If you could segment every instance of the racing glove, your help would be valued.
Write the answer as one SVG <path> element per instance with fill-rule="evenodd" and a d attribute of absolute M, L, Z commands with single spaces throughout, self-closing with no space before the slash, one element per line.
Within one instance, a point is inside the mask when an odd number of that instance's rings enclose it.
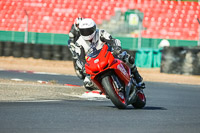
<path fill-rule="evenodd" d="M 113 55 L 116 56 L 117 56 L 122 53 L 122 48 L 119 46 L 113 46 Z"/>

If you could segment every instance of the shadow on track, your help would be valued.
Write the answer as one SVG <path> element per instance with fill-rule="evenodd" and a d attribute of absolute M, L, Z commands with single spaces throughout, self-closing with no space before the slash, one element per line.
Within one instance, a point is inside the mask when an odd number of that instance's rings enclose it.
<path fill-rule="evenodd" d="M 121 109 L 124 110 L 167 110 L 167 109 L 163 107 L 159 107 L 147 106 L 141 109 L 137 109 L 133 108 L 135 107 L 129 106 L 125 109 Z M 111 106 L 106 106 L 111 108 L 115 108 L 117 107 Z"/>
<path fill-rule="evenodd" d="M 143 110 L 168 110 L 166 108 L 162 107 L 158 107 L 146 106 L 148 107 L 144 107 Z"/>

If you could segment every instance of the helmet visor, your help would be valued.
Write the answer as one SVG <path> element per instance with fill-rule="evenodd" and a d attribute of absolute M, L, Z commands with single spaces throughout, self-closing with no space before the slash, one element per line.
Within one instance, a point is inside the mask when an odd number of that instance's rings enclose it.
<path fill-rule="evenodd" d="M 88 36 L 93 34 L 96 30 L 96 26 L 92 26 L 94 27 L 82 29 L 78 29 L 80 30 L 80 34 L 83 36 Z"/>

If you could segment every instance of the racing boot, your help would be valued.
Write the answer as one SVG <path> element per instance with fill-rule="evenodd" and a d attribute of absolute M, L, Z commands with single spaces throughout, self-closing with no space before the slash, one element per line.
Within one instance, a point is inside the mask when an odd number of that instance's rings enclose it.
<path fill-rule="evenodd" d="M 119 55 L 119 59 L 120 57 L 131 69 L 131 73 L 134 77 L 138 85 L 138 88 L 144 89 L 145 87 L 145 82 L 144 84 L 143 79 L 140 75 L 137 69 L 137 68 L 134 63 L 135 62 L 134 57 L 130 55 L 125 51 L 123 52 Z"/>
<path fill-rule="evenodd" d="M 84 80 L 84 82 L 83 80 L 84 86 L 85 88 L 90 91 L 97 89 L 96 88 L 91 80 L 90 76 L 87 75 Z"/>
<path fill-rule="evenodd" d="M 139 73 L 135 65 L 134 63 L 131 69 L 131 72 L 133 75 L 138 85 L 138 88 L 143 89 L 145 88 L 145 82 L 144 84 L 143 79 Z"/>

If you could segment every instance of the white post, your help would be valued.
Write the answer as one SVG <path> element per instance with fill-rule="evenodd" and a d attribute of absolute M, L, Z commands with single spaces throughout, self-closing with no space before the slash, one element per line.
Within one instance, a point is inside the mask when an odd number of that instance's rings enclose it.
<path fill-rule="evenodd" d="M 25 9 L 24 11 L 26 15 L 26 23 L 25 32 L 24 43 L 27 43 L 28 41 L 28 27 L 29 17 L 27 12 L 26 11 Z"/>

